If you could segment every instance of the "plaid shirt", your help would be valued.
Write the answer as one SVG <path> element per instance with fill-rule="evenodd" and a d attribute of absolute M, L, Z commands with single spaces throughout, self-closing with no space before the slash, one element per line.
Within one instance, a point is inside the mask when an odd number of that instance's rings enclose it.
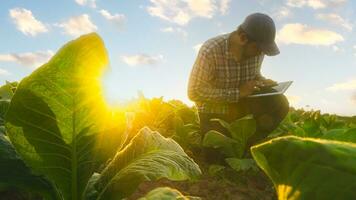
<path fill-rule="evenodd" d="M 241 62 L 237 62 L 234 58 L 232 53 L 229 50 L 229 38 L 230 34 L 226 34 L 215 37 L 205 42 L 200 49 L 190 75 L 188 87 L 188 95 L 191 100 L 195 102 L 199 112 L 206 113 L 210 113 L 227 114 L 228 112 L 229 104 L 238 102 L 239 96 L 239 92 L 238 87 L 243 83 L 250 80 L 258 79 L 262 79 L 260 69 L 264 56 L 263 54 L 253 57 Z"/>

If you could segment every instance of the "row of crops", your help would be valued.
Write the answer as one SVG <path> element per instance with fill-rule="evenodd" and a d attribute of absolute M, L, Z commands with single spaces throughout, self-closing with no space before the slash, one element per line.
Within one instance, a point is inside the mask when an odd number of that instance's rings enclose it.
<path fill-rule="evenodd" d="M 61 48 L 53 58 L 17 84 L 8 82 L 0 88 L 0 194 L 9 199 L 63 199 L 69 200 L 88 199 L 104 200 L 129 198 L 143 182 L 159 180 L 163 178 L 174 181 L 199 181 L 207 173 L 212 176 L 220 176 L 229 170 L 239 176 L 251 174 L 263 177 L 265 173 L 274 187 L 272 198 L 285 199 L 356 199 L 356 117 L 343 117 L 321 113 L 316 111 L 291 110 L 279 127 L 266 138 L 249 148 L 247 142 L 256 132 L 256 123 L 253 117 L 249 115 L 230 123 L 218 119 L 214 119 L 229 131 L 230 137 L 214 130 L 202 135 L 196 109 L 176 100 L 166 101 L 161 98 L 147 99 L 141 94 L 137 100 L 129 103 L 123 107 L 114 109 L 108 106 L 103 98 L 100 78 L 108 63 L 107 53 L 100 37 L 95 34 L 89 34 L 70 42 Z M 139 197 L 144 200 L 175 199 L 201 199 L 197 194 L 190 196 L 185 192 L 166 187 L 159 187 Z M 224 157 L 224 163 L 211 165 L 200 162 L 201 150 L 206 147 L 217 149 Z M 234 199 L 228 195 L 225 199 Z"/>

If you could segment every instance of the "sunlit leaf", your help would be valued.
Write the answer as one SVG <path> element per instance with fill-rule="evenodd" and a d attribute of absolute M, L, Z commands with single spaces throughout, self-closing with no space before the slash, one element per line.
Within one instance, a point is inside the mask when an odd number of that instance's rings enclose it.
<path fill-rule="evenodd" d="M 117 133 L 116 127 L 111 119 L 112 114 L 104 100 L 100 78 L 108 63 L 107 53 L 101 38 L 95 33 L 82 36 L 78 39 L 70 42 L 63 47 L 45 64 L 36 70 L 32 74 L 21 81 L 12 99 L 10 107 L 6 117 L 6 124 L 8 136 L 27 165 L 31 167 L 35 173 L 44 175 L 58 187 L 65 199 L 81 199 L 85 188 L 89 179 L 97 168 L 107 159 L 110 154 L 103 154 L 109 146 L 113 153 L 117 150 L 110 145 L 106 145 L 111 142 L 120 143 L 120 136 L 109 133 Z"/>
<path fill-rule="evenodd" d="M 190 158 L 186 155 L 184 151 L 174 140 L 165 138 L 157 132 L 153 132 L 149 128 L 145 127 L 133 138 L 129 145 L 125 147 L 122 151 L 118 152 L 114 158 L 110 163 L 103 171 L 99 179 L 96 184 L 96 189 L 99 195 L 94 199 L 109 200 L 116 200 L 130 195 L 142 181 L 155 180 L 164 177 L 173 180 L 183 180 L 195 178 L 201 173 L 198 165 Z"/>
<path fill-rule="evenodd" d="M 323 199 L 323 200 L 346 199 L 356 199 L 356 145 L 352 143 L 336 142 L 336 141 L 301 138 L 293 136 L 284 137 L 277 138 L 261 144 L 252 147 L 251 151 L 254 158 L 259 166 L 272 180 L 278 194 L 278 199 L 283 200 L 300 200 L 298 199 L 308 200 Z"/>

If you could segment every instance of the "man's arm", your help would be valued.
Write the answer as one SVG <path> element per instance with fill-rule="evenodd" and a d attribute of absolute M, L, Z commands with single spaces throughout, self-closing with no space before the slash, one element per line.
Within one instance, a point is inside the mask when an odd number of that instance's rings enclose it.
<path fill-rule="evenodd" d="M 194 64 L 190 77 L 188 87 L 188 96 L 192 101 L 201 102 L 212 102 L 216 103 L 237 102 L 239 97 L 239 92 L 238 88 L 231 88 L 227 89 L 223 88 L 215 88 L 211 81 L 214 77 L 214 64 L 212 61 L 212 57 L 208 55 L 208 53 L 203 46 L 199 52 L 198 56 Z"/>

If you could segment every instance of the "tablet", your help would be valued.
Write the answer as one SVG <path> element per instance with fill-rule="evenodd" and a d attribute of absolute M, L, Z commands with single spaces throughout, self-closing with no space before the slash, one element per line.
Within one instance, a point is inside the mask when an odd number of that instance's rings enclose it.
<path fill-rule="evenodd" d="M 248 96 L 250 98 L 266 96 L 276 95 L 283 94 L 289 87 L 292 83 L 294 81 L 285 81 L 287 82 L 282 82 L 278 83 L 278 85 L 271 87 L 263 89 L 262 89 L 259 91 L 257 91 L 252 94 Z"/>

